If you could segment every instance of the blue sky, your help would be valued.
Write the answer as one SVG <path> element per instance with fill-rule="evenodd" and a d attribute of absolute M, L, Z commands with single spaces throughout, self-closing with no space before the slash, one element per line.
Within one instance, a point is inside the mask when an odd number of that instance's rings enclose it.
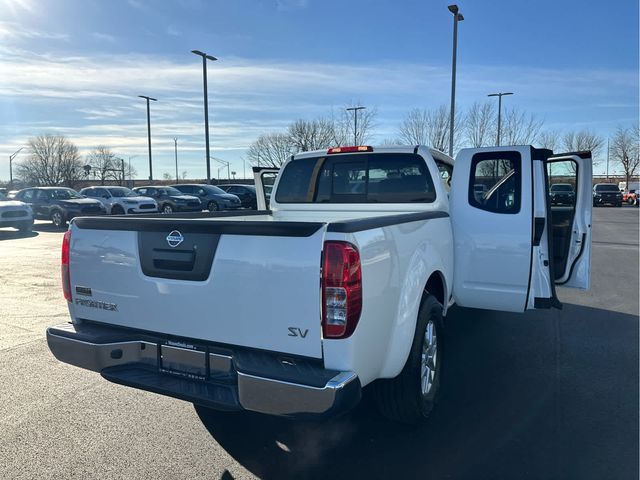
<path fill-rule="evenodd" d="M 284 129 L 293 119 L 326 116 L 354 100 L 378 111 L 372 143 L 395 137 L 402 117 L 412 108 L 432 108 L 449 103 L 452 20 L 446 1 L 326 0 L 189 0 L 177 1 L 123 0 L 0 0 L 0 179 L 8 179 L 8 156 L 32 136 L 44 133 L 63 133 L 78 145 L 83 153 L 98 145 L 107 145 L 124 158 L 131 156 L 141 178 L 148 176 L 145 103 L 137 95 L 150 95 L 160 100 L 152 105 L 152 138 L 155 178 L 173 170 L 173 138 L 178 137 L 180 170 L 187 170 L 190 177 L 205 177 L 201 62 L 189 50 L 200 49 L 220 58 L 209 66 L 209 94 L 212 156 L 228 161 L 241 177 L 245 149 L 260 134 Z M 461 110 L 493 91 L 515 91 L 504 103 L 533 113 L 545 121 L 545 127 L 560 130 L 589 129 L 607 137 L 619 126 L 638 122 L 638 1 L 617 1 L 615 11 L 610 2 L 497 0 L 457 2 L 465 18 L 459 28 L 457 105 Z"/>

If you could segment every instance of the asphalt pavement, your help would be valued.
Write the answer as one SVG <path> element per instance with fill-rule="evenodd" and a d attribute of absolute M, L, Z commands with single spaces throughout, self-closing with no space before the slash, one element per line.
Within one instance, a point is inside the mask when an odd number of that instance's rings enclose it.
<path fill-rule="evenodd" d="M 595 208 L 591 291 L 558 290 L 564 309 L 513 314 L 453 307 L 448 314 L 441 400 L 426 425 L 419 428 L 396 425 L 377 416 L 367 391 L 360 406 L 342 418 L 321 422 L 295 422 L 251 413 L 233 414 L 197 412 L 191 404 L 105 382 L 99 375 L 59 363 L 48 351 L 44 335 L 46 326 L 67 321 L 66 304 L 62 296 L 59 268 L 61 233 L 40 222 L 30 236 L 0 230 L 0 478 L 139 478 L 192 478 L 221 479 L 244 478 L 493 478 L 638 479 L 639 273 L 638 208 Z"/>

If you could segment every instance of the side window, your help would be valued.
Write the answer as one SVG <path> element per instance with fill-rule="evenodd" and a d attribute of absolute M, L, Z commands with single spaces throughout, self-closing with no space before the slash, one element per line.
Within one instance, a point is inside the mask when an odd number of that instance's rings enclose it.
<path fill-rule="evenodd" d="M 22 195 L 18 196 L 18 198 L 23 199 L 26 201 L 32 201 L 34 197 L 34 190 L 27 190 L 23 192 Z"/>
<path fill-rule="evenodd" d="M 480 209 L 496 213 L 515 214 L 520 211 L 521 199 L 521 160 L 519 152 L 487 152 L 474 155 L 471 165 L 471 171 L 468 198 L 470 205 Z"/>
<path fill-rule="evenodd" d="M 144 195 L 148 195 L 148 192 L 146 188 L 141 188 L 135 191 L 137 192 L 137 193 L 144 196 Z"/>
<path fill-rule="evenodd" d="M 110 196 L 107 190 L 102 188 L 97 188 L 94 190 L 94 194 L 96 197 L 103 198 L 110 198 Z"/>
<path fill-rule="evenodd" d="M 46 191 L 42 190 L 38 190 L 37 192 L 36 190 L 36 199 L 40 201 L 44 201 L 48 200 L 49 197 Z"/>
<path fill-rule="evenodd" d="M 444 162 L 440 161 L 436 159 L 435 161 L 439 171 L 440 177 L 444 185 L 446 191 L 449 192 L 451 183 L 453 170 L 453 166 L 450 165 Z"/>
<path fill-rule="evenodd" d="M 88 197 L 93 197 L 95 196 L 95 192 L 94 189 L 90 188 L 88 189 L 82 190 L 80 193 L 85 196 Z"/>
<path fill-rule="evenodd" d="M 193 194 L 202 195 L 203 188 L 199 187 L 194 187 L 196 188 L 189 186 L 184 185 L 186 186 L 180 186 L 176 187 L 177 189 L 183 193 L 188 194 Z"/>

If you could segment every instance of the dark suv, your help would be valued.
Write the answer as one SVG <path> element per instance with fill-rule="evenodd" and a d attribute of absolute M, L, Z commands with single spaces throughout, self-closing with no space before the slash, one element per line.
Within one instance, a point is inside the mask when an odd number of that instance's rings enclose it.
<path fill-rule="evenodd" d="M 251 185 L 233 184 L 227 185 L 221 185 L 218 187 L 230 194 L 235 195 L 239 197 L 243 208 L 248 208 L 257 209 L 257 199 L 255 186 Z"/>
<path fill-rule="evenodd" d="M 163 213 L 168 214 L 175 212 L 197 212 L 202 211 L 202 202 L 196 197 L 184 194 L 180 191 L 172 187 L 162 186 L 145 186 L 132 189 L 142 196 L 150 197 L 154 199 L 158 205 L 158 210 Z"/>
<path fill-rule="evenodd" d="M 599 183 L 594 186 L 593 191 L 593 207 L 608 204 L 613 205 L 620 208 L 622 205 L 623 196 L 617 185 L 613 184 Z"/>
<path fill-rule="evenodd" d="M 59 187 L 36 187 L 21 190 L 15 195 L 15 199 L 23 202 L 29 204 L 32 208 L 35 219 L 51 220 L 56 227 L 63 228 L 69 220 L 75 217 L 86 215 L 89 216 L 104 215 L 107 211 L 100 201 L 93 199 L 86 198 L 71 188 Z"/>
<path fill-rule="evenodd" d="M 552 184 L 550 187 L 550 191 L 551 205 L 566 205 L 573 206 L 575 203 L 575 194 L 573 186 L 574 185 L 568 184 L 557 183 L 559 184 Z"/>
<path fill-rule="evenodd" d="M 215 186 L 203 184 L 179 184 L 172 187 L 184 193 L 198 197 L 202 202 L 206 209 L 210 211 L 227 210 L 237 209 L 241 207 L 241 201 L 236 195 L 232 195 Z"/>

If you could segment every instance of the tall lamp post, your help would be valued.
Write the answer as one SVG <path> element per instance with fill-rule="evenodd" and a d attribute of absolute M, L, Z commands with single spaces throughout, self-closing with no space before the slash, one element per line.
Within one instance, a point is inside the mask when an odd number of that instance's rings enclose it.
<path fill-rule="evenodd" d="M 12 164 L 13 159 L 20 153 L 20 151 L 25 147 L 21 147 L 15 152 L 11 155 L 9 157 L 10 177 L 9 188 L 11 191 L 13 188 L 12 166 Z"/>
<path fill-rule="evenodd" d="M 191 52 L 202 57 L 203 71 L 204 97 L 205 132 L 206 158 L 207 178 L 207 182 L 211 183 L 210 162 L 210 154 L 209 133 L 208 110 L 208 101 L 207 78 L 207 59 L 216 62 L 217 58 L 198 50 L 192 50 Z"/>
<path fill-rule="evenodd" d="M 496 146 L 500 146 L 501 140 L 501 110 L 502 96 L 514 95 L 512 92 L 499 92 L 486 95 L 489 97 L 493 97 L 497 96 L 499 98 L 498 113 L 497 133 Z"/>
<path fill-rule="evenodd" d="M 348 111 L 353 111 L 354 113 L 354 146 L 358 146 L 357 133 L 357 124 L 358 110 L 362 110 L 367 108 L 363 106 L 357 106 L 355 107 L 350 107 L 345 109 Z"/>
<path fill-rule="evenodd" d="M 150 121 L 150 101 L 157 101 L 157 99 L 147 96 L 139 95 L 139 99 L 140 98 L 146 99 L 147 115 L 148 137 L 148 144 L 149 166 L 149 180 L 151 181 L 153 180 L 152 165 L 151 138 Z"/>
<path fill-rule="evenodd" d="M 176 183 L 179 183 L 178 168 L 178 162 L 177 143 L 177 138 L 174 138 L 175 159 L 175 169 L 176 179 Z"/>
<path fill-rule="evenodd" d="M 450 113 L 449 151 L 449 156 L 453 157 L 454 133 L 455 111 L 455 96 L 456 74 L 457 41 L 457 34 L 458 22 L 464 20 L 463 15 L 459 13 L 459 9 L 456 4 L 447 6 L 449 10 L 453 15 L 454 19 L 453 32 L 453 43 L 452 66 L 451 100 Z"/>

